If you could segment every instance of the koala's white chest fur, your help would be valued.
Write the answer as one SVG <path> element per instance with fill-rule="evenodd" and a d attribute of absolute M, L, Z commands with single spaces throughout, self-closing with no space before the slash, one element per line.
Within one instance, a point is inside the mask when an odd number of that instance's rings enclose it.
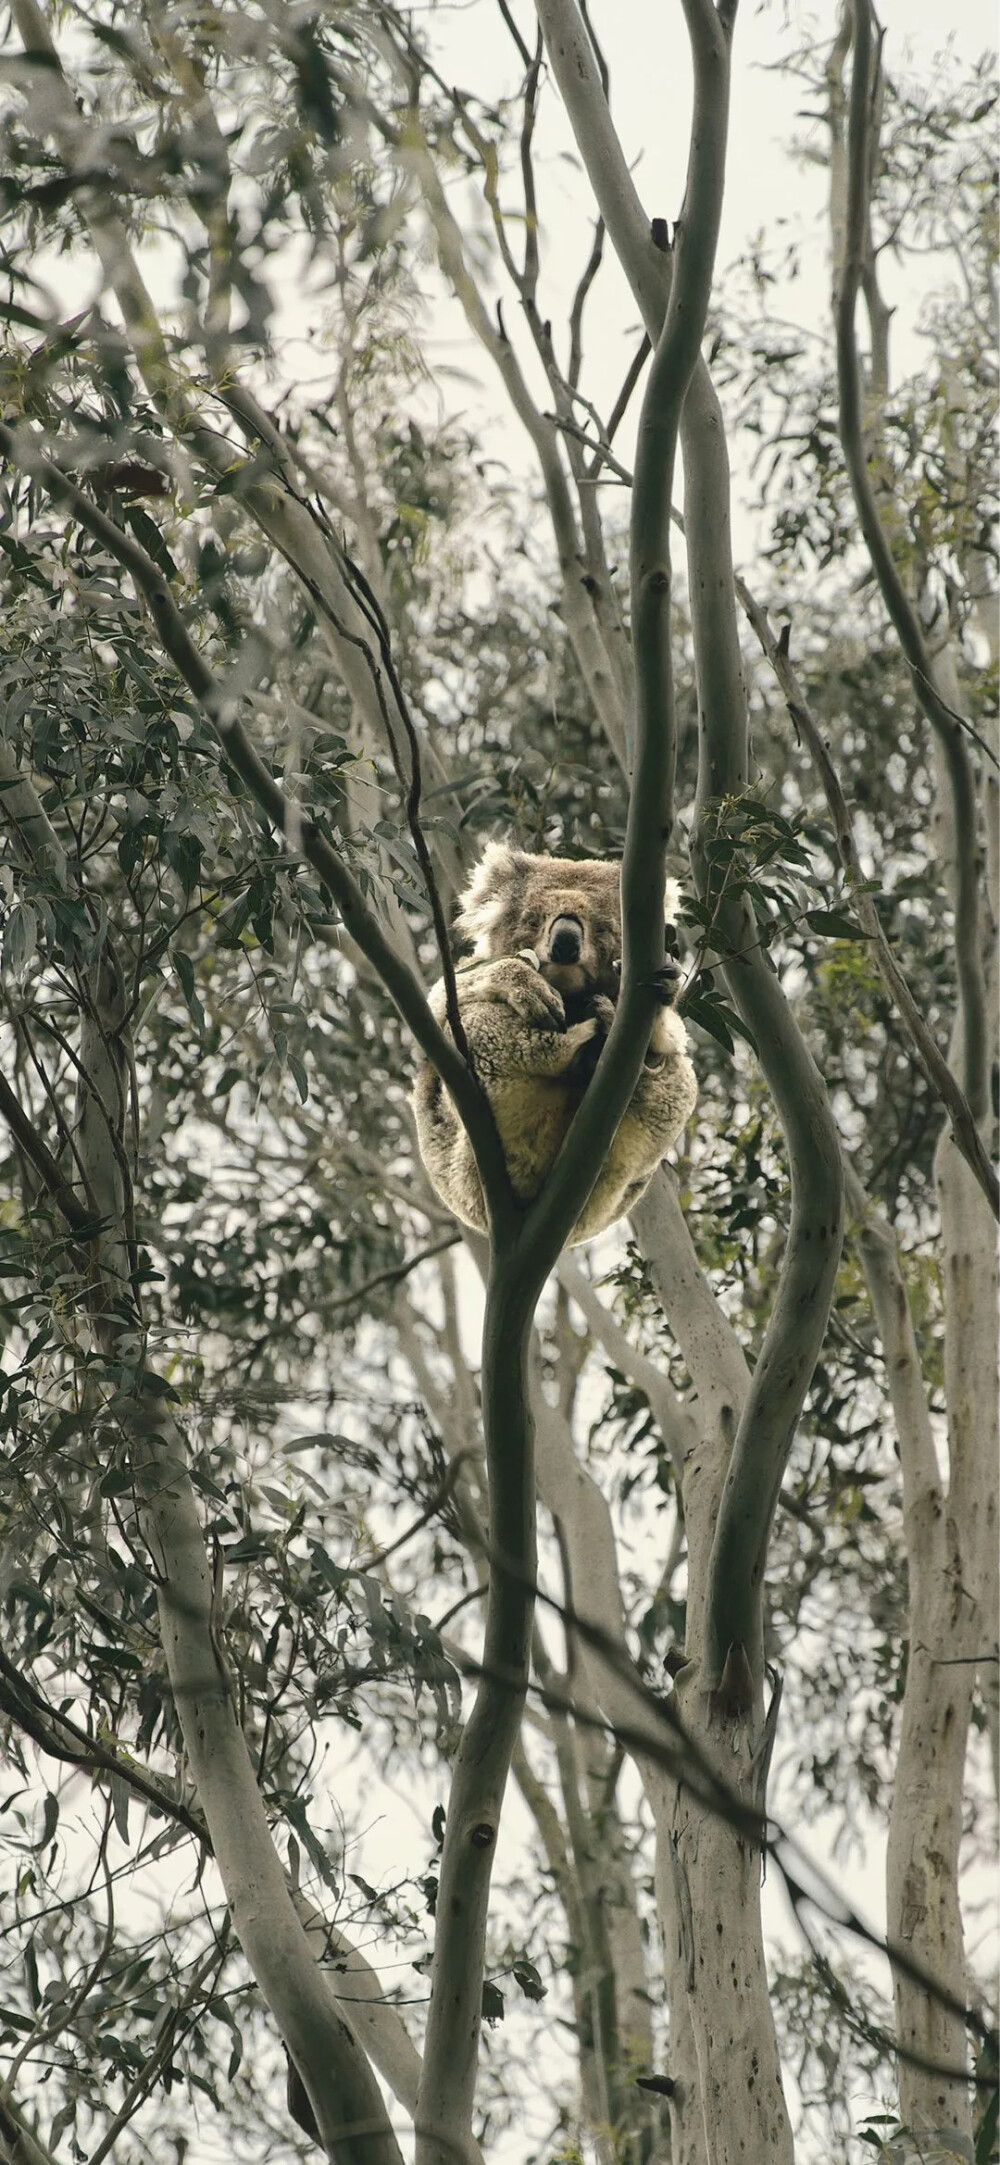
<path fill-rule="evenodd" d="M 459 1005 L 473 1061 L 490 1101 L 515 1194 L 527 1204 L 546 1179 L 589 1081 L 611 1019 L 617 991 L 621 937 L 618 866 L 604 861 L 577 862 L 534 856 L 491 843 L 463 896 L 456 926 L 476 943 L 472 959 L 457 971 Z M 695 1106 L 697 1089 L 682 1022 L 667 1006 L 656 1019 L 649 1057 L 570 1244 L 592 1237 L 632 1207 Z M 427 1062 L 418 1071 L 414 1100 L 421 1156 L 437 1193 L 463 1222 L 485 1232 L 486 1211 L 472 1149 L 449 1095 Z M 443 985 L 431 995 L 435 1015 L 444 1023 Z"/>

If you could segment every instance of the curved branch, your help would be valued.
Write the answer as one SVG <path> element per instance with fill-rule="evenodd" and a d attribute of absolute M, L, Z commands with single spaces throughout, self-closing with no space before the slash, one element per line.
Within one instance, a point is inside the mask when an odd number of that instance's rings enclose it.
<path fill-rule="evenodd" d="M 719 1306 L 700 1264 L 692 1236 L 679 1201 L 675 1177 L 664 1165 L 631 1215 L 664 1312 L 685 1361 L 699 1404 L 699 1416 L 703 1437 L 713 1432 L 726 1439 L 727 1451 L 749 1386 L 750 1373 L 741 1343 L 723 1309 Z"/>
<path fill-rule="evenodd" d="M 78 1239 L 88 1239 L 95 1229 L 95 1216 L 79 1199 L 5 1078 L 0 1074 L 0 1114 L 6 1121 L 15 1142 L 32 1165 L 44 1188 L 60 1211 L 70 1232 Z"/>
<path fill-rule="evenodd" d="M 536 12 L 543 32 L 548 60 L 572 126 L 609 238 L 628 279 L 651 338 L 656 341 L 663 321 L 669 275 L 666 261 L 654 244 L 648 219 L 637 192 L 611 116 L 589 30 L 574 0 L 536 0 Z"/>
<path fill-rule="evenodd" d="M 633 561 L 638 567 L 636 772 L 629 807 L 622 875 L 623 982 L 613 1029 L 591 1085 L 543 1191 L 515 1229 L 495 1225 L 484 1329 L 482 1399 L 490 1485 L 492 1562 L 481 1682 L 456 1762 L 442 1861 L 432 1993 L 418 2114 L 417 2165 L 438 2165 L 445 2146 L 469 2143 L 489 1887 L 499 1810 L 527 1687 L 535 1574 L 533 1429 L 529 1401 L 529 1336 L 536 1300 L 591 1187 L 635 1088 L 654 1022 L 662 947 L 664 863 L 672 815 L 674 723 L 669 651 L 670 611 L 669 523 L 673 467 L 683 401 L 704 330 L 722 198 L 728 85 L 728 41 L 708 0 L 686 0 L 698 86 L 675 276 L 644 402 L 633 513 Z"/>
<path fill-rule="evenodd" d="M 441 1865 L 431 1995 L 416 2124 L 418 2165 L 470 2165 L 476 2154 L 470 2127 L 475 2093 L 490 1884 L 504 1792 L 521 1721 L 529 1671 L 536 1563 L 534 1496 L 534 1433 L 530 1407 L 528 1353 L 532 1317 L 544 1271 L 528 1278 L 517 1244 L 499 1243 L 492 1250 L 483 1333 L 482 1376 L 483 1427 L 489 1473 L 491 1562 L 481 1674 L 474 1705 L 462 1735 L 451 1784 Z"/>
<path fill-rule="evenodd" d="M 955 947 L 961 1029 L 962 1082 L 974 1120 L 983 1120 L 987 1110 L 987 1023 L 979 928 L 978 857 L 976 846 L 976 796 L 971 764 L 963 735 L 965 717 L 957 717 L 939 690 L 934 665 L 915 610 L 907 594 L 881 520 L 869 471 L 864 439 L 862 384 L 855 325 L 857 296 L 866 272 L 866 239 L 875 146 L 873 116 L 880 79 L 880 51 L 873 45 L 871 0 L 854 0 L 854 57 L 849 105 L 847 199 L 843 260 L 835 300 L 840 437 L 861 528 L 884 603 L 912 676 L 916 699 L 940 746 L 952 799 L 955 831 L 960 840 L 955 868 Z"/>
<path fill-rule="evenodd" d="M 400 770 L 396 732 L 367 635 L 372 623 L 354 589 L 345 551 L 298 487 L 279 434 L 254 398 L 226 372 L 212 390 L 267 445 L 269 460 L 255 459 L 240 477 L 241 499 L 318 607 L 321 630 L 353 706 L 377 740 L 384 735 L 405 794 L 407 787 Z M 127 229 L 96 188 L 86 185 L 80 195 L 81 208 L 108 287 L 116 297 L 147 392 L 179 442 L 191 446 L 213 474 L 231 484 L 236 456 L 232 443 L 206 423 L 170 359 L 152 300 L 131 248 Z M 37 0 L 13 0 L 13 10 L 28 61 L 44 71 L 45 106 L 43 125 L 52 130 L 68 168 L 88 176 L 95 163 L 77 107 Z M 407 808 L 416 853 L 424 875 L 441 962 L 456 1044 L 464 1050 L 450 955 L 437 888 L 416 810 L 419 792 L 415 758 Z M 209 337 L 209 354 L 221 373 L 228 364 L 219 339 Z M 213 147 L 225 159 L 225 144 L 213 119 L 210 124 Z M 397 722 L 409 734 L 412 724 L 402 708 Z M 172 65 L 180 51 L 170 39 Z"/>
<path fill-rule="evenodd" d="M 578 1264 L 567 1254 L 559 1261 L 559 1279 L 583 1315 L 591 1333 L 609 1357 L 645 1395 L 674 1468 L 680 1493 L 683 1489 L 685 1453 L 700 1438 L 700 1426 L 691 1409 L 675 1392 L 661 1363 L 642 1353 L 632 1342 L 600 1298 L 592 1281 L 586 1277 Z"/>
<path fill-rule="evenodd" d="M 502 1151 L 486 1095 L 454 1046 L 435 1021 L 419 981 L 393 945 L 363 897 L 360 886 L 319 825 L 291 807 L 190 636 L 161 570 L 131 536 L 125 534 L 38 446 L 31 431 L 0 423 L 0 451 L 42 481 L 55 498 L 69 505 L 79 523 L 107 548 L 132 576 L 146 600 L 164 648 L 204 710 L 228 763 L 276 830 L 305 856 L 337 903 L 347 933 L 377 971 L 416 1040 L 446 1084 L 468 1129 L 492 1212 L 504 1221 L 514 1209 Z"/>
<path fill-rule="evenodd" d="M 970 1105 L 923 1018 L 886 935 L 860 863 L 848 806 L 831 756 L 784 645 L 776 640 L 766 614 L 738 576 L 735 586 L 745 612 L 774 671 L 793 722 L 808 744 L 825 792 L 840 860 L 851 886 L 852 898 L 860 923 L 872 944 L 875 958 L 929 1084 L 939 1098 L 951 1124 L 955 1142 L 986 1195 L 994 1214 L 1000 1218 L 1000 1184 L 983 1144 Z"/>
<path fill-rule="evenodd" d="M 788 1239 L 775 1303 L 738 1426 L 713 1538 L 705 1612 L 707 1680 L 719 1684 L 733 1648 L 742 1648 L 754 1679 L 762 1676 L 762 1595 L 770 1528 L 791 1443 L 825 1330 L 842 1243 L 841 1149 L 824 1085 L 773 970 L 744 920 L 744 904 L 720 909 L 721 927 L 731 954 L 721 958 L 732 1000 L 752 1032 L 785 1136 L 791 1171 L 791 1203 Z M 700 837 L 708 803 L 720 795 L 741 795 L 747 780 L 747 712 L 737 634 L 729 521 L 729 476 L 723 425 L 714 391 L 705 370 L 685 406 L 686 536 L 698 687 L 701 748 L 693 857 L 702 885 L 709 874 Z"/>
<path fill-rule="evenodd" d="M 58 2165 L 58 2160 L 33 2132 L 12 2098 L 0 2097 L 0 2136 L 9 2165 Z"/>
<path fill-rule="evenodd" d="M 675 722 L 671 651 L 670 514 L 674 464 L 686 395 L 698 361 L 709 301 L 724 185 L 729 79 L 729 39 L 709 0 L 684 0 L 696 75 L 687 177 L 666 314 L 655 349 L 640 419 L 631 520 L 633 648 L 636 677 L 635 753 L 622 865 L 623 982 L 613 1025 L 594 1076 L 540 1195 L 525 1217 L 520 1239 L 532 1271 L 539 1256 L 549 1270 L 568 1236 L 632 1096 L 649 1043 L 657 1002 L 657 977 L 663 961 L 661 922 L 665 859 L 673 818 Z"/>
<path fill-rule="evenodd" d="M 721 1672 L 731 1641 L 756 1650 L 759 1674 L 761 1583 L 771 1517 L 798 1412 L 823 1331 L 841 1240 L 839 1150 L 822 1085 L 768 964 L 757 954 L 734 967 L 729 982 L 737 1009 L 746 1010 L 783 1122 L 799 1143 L 800 1168 L 783 1287 L 764 1349 L 772 1357 L 759 1367 L 742 1413 L 713 1551 L 708 1610 L 714 1624 L 709 1671 Z M 694 615 L 702 732 L 701 799 L 746 787 L 746 716 L 733 604 L 728 471 L 721 414 L 703 358 L 696 356 L 683 409 L 682 425 L 687 476 L 689 587 Z M 571 0 L 535 0 L 550 59 L 607 227 L 652 338 L 658 337 L 668 284 L 675 286 L 684 238 L 683 223 L 673 272 L 656 246 L 616 134 L 582 19 Z M 713 67 L 732 20 L 706 5 L 684 9 L 696 26 L 696 65 Z M 822 1266 L 817 1276 L 809 1265 L 814 1220 Z M 815 1156 L 807 1108 L 816 1120 L 823 1139 Z M 592 1107 L 586 1100 L 568 1141 L 573 1142 Z M 777 1359 L 776 1341 L 787 1332 L 789 1361 Z"/>

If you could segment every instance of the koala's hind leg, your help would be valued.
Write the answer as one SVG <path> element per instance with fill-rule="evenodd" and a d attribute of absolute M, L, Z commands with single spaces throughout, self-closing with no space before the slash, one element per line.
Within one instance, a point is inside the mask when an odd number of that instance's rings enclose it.
<path fill-rule="evenodd" d="M 460 1010 L 473 1063 L 493 1110 L 514 1192 L 523 1203 L 531 1200 L 539 1189 L 557 1153 L 583 1087 L 574 1071 L 599 1026 L 593 1017 L 566 1029 L 562 1001 L 529 962 L 516 959 L 472 967 L 457 976 Z M 483 1232 L 488 1222 L 473 1150 L 452 1101 L 433 1069 L 426 1062 L 418 1073 L 414 1101 L 421 1154 L 437 1193 L 463 1222 Z M 444 986 L 436 987 L 431 997 L 433 1009 L 444 1020 Z"/>
<path fill-rule="evenodd" d="M 462 1223 L 484 1233 L 488 1230 L 485 1206 L 477 1168 L 465 1131 L 446 1088 L 430 1063 L 424 1062 L 418 1072 L 413 1097 L 420 1154 L 436 1193 Z"/>
<path fill-rule="evenodd" d="M 633 1096 L 617 1131 L 598 1180 L 571 1238 L 574 1245 L 611 1225 L 638 1201 L 670 1146 L 689 1119 L 698 1098 L 695 1074 L 686 1053 L 686 1034 L 679 1018 L 668 1010 L 656 1019 L 649 1062 L 641 1072 Z"/>

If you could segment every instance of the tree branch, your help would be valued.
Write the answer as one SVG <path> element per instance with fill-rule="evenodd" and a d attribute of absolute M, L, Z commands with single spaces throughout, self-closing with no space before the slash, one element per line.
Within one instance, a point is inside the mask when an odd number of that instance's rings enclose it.
<path fill-rule="evenodd" d="M 766 614 L 738 576 L 735 586 L 745 612 L 772 667 L 786 701 L 790 718 L 807 742 L 823 786 L 834 829 L 837 851 L 852 890 L 852 898 L 860 923 L 872 943 L 875 959 L 928 1081 L 949 1118 L 956 1143 L 986 1195 L 994 1214 L 1000 1218 L 1000 1184 L 982 1141 L 968 1101 L 923 1018 L 894 955 L 863 874 L 847 803 L 832 759 L 784 644 L 776 640 Z"/>
<path fill-rule="evenodd" d="M 951 793 L 955 831 L 960 840 L 955 868 L 955 949 L 961 1024 L 960 1076 L 974 1121 L 980 1122 L 987 1113 L 986 1009 L 980 943 L 976 797 L 970 759 L 963 738 L 964 717 L 957 719 L 937 686 L 935 667 L 880 518 L 864 443 L 862 384 L 855 325 L 857 294 L 865 272 L 867 224 L 874 165 L 873 108 L 878 92 L 880 61 L 878 48 L 873 49 L 871 0 L 853 0 L 854 50 L 848 125 L 847 209 L 843 259 L 835 299 L 840 435 L 858 516 L 881 594 L 912 676 L 915 696 L 939 743 Z"/>
<path fill-rule="evenodd" d="M 480 1687 L 455 1766 L 442 1862 L 432 1995 L 419 2108 L 417 2165 L 437 2165 L 443 2140 L 466 2141 L 472 2108 L 489 1882 L 499 1809 L 526 1691 L 535 1577 L 533 1432 L 528 1400 L 530 1324 L 540 1289 L 579 1213 L 635 1088 L 653 1025 L 662 953 L 664 862 L 671 820 L 674 735 L 669 649 L 669 522 L 673 463 L 685 390 L 697 358 L 708 303 L 722 197 L 729 46 L 712 8 L 686 0 L 698 85 L 676 275 L 644 402 L 633 514 L 633 615 L 637 628 L 638 699 L 635 784 L 631 793 L 622 872 L 623 983 L 610 1039 L 562 1150 L 539 1196 L 510 1236 L 495 1233 L 484 1324 L 482 1398 L 490 1481 L 492 1566 Z M 440 197 L 440 183 L 432 172 L 429 189 Z"/>
<path fill-rule="evenodd" d="M 742 1648 L 754 1679 L 762 1676 L 762 1594 L 771 1523 L 794 1432 L 825 1331 L 842 1242 L 840 1144 L 824 1086 L 768 959 L 755 939 L 746 905 L 722 902 L 719 915 L 726 980 L 735 1005 L 751 1029 L 786 1139 L 791 1169 L 790 1225 L 777 1296 L 742 1413 L 719 1509 L 708 1575 L 705 1612 L 707 1681 L 715 1686 L 723 1675 L 732 1648 Z M 741 795 L 747 784 L 747 713 L 736 625 L 729 519 L 729 476 L 721 414 L 706 371 L 689 397 L 684 417 L 689 583 L 697 669 L 701 744 L 693 853 L 703 891 L 711 874 L 701 836 L 709 806 L 718 796 Z"/>
<path fill-rule="evenodd" d="M 210 1851 L 212 1842 L 204 1823 L 124 1752 L 115 1751 L 88 1733 L 61 1710 L 53 1707 L 0 1649 L 0 1707 L 42 1751 L 65 1764 L 80 1766 L 124 1780 L 145 1803 L 180 1825 Z"/>
<path fill-rule="evenodd" d="M 71 1233 L 80 1240 L 91 1237 L 95 1229 L 94 1215 L 80 1201 L 5 1078 L 0 1074 L 0 1113 L 6 1121 L 12 1136 L 37 1173 L 45 1190 L 59 1209 Z"/>
<path fill-rule="evenodd" d="M 684 0 L 695 66 L 695 99 L 686 183 L 669 302 L 654 354 L 640 418 L 631 524 L 633 650 L 636 675 L 634 764 L 622 864 L 623 980 L 613 1025 L 594 1076 L 541 1193 L 525 1217 L 521 1236 L 525 1253 L 553 1264 L 586 1198 L 632 1096 L 649 1042 L 657 1001 L 657 974 L 663 962 L 661 924 L 666 852 L 673 820 L 675 724 L 671 650 L 670 515 L 674 460 L 685 398 L 698 357 L 709 302 L 724 183 L 730 45 L 708 0 Z"/>
<path fill-rule="evenodd" d="M 675 1393 L 660 1363 L 636 1348 L 600 1298 L 596 1288 L 568 1253 L 559 1262 L 559 1279 L 583 1315 L 595 1340 L 602 1346 L 606 1354 L 645 1395 L 674 1468 L 679 1494 L 683 1492 L 685 1454 L 700 1437 L 700 1426 L 690 1409 Z"/>
<path fill-rule="evenodd" d="M 484 1190 L 493 1214 L 508 1218 L 514 1207 L 501 1146 L 485 1093 L 431 1013 L 421 985 L 384 932 L 355 878 L 317 824 L 293 811 L 192 640 L 161 571 L 140 545 L 115 525 L 58 465 L 44 455 L 30 431 L 0 423 L 0 451 L 42 481 L 56 499 L 68 504 L 81 525 L 96 537 L 131 575 L 146 600 L 165 651 L 207 715 L 227 761 L 282 838 L 300 848 L 334 898 L 348 934 L 377 971 L 421 1048 L 445 1081 L 473 1142 Z"/>
<path fill-rule="evenodd" d="M 353 705 L 375 741 L 384 736 L 395 758 L 393 730 L 364 633 L 366 621 L 344 573 L 343 552 L 290 479 L 288 460 L 275 457 L 275 431 L 255 400 L 227 377 L 216 393 L 245 419 L 250 410 L 276 464 L 263 475 L 249 467 L 240 484 L 241 499 L 313 599 L 320 602 L 320 629 Z M 152 301 L 132 251 L 126 226 L 107 206 L 99 186 L 81 190 L 81 208 L 108 287 L 118 302 L 146 390 L 177 440 L 192 447 L 214 475 L 233 481 L 234 446 L 203 420 L 192 401 L 187 380 L 181 382 L 167 350 Z M 41 69 L 45 103 L 41 125 L 53 132 L 68 168 L 86 173 L 96 165 L 80 115 L 37 0 L 14 0 L 13 11 L 28 59 Z M 432 877 L 428 891 L 439 944 L 443 930 Z M 441 951 L 443 976 L 450 992 L 450 958 L 446 939 Z"/>

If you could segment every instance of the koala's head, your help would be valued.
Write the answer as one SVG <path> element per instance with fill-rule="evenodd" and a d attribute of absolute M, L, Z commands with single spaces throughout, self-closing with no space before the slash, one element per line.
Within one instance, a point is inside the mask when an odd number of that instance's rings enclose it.
<path fill-rule="evenodd" d="M 619 986 L 622 944 L 619 865 L 614 861 L 573 860 L 528 854 L 496 841 L 488 845 L 461 900 L 455 928 L 472 943 L 476 958 L 492 961 L 531 948 L 537 956 L 542 974 L 561 993 L 569 1014 L 575 1001 L 600 993 L 615 1000 Z M 666 917 L 672 923 L 678 900 L 677 885 L 667 882 Z"/>

